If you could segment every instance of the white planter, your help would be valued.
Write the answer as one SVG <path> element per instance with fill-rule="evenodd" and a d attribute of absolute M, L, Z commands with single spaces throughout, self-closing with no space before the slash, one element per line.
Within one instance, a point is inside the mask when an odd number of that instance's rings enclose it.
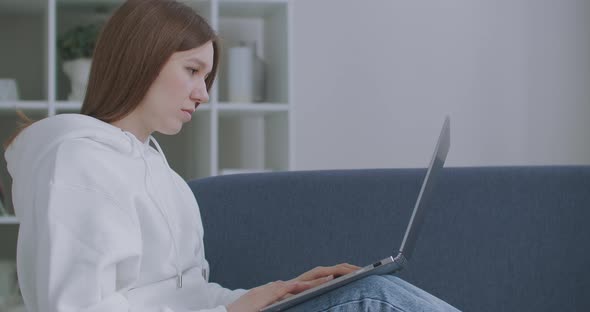
<path fill-rule="evenodd" d="M 17 83 L 15 79 L 0 79 L 0 101 L 17 101 L 19 100 L 19 96 L 18 92 Z M 1 185 L 0 188 L 1 190 Z"/>
<path fill-rule="evenodd" d="M 71 91 L 68 97 L 68 101 L 83 101 L 87 87 L 91 64 L 91 59 L 85 58 L 81 58 L 79 59 L 71 60 L 63 63 L 63 70 L 66 74 L 70 80 L 71 84 Z"/>

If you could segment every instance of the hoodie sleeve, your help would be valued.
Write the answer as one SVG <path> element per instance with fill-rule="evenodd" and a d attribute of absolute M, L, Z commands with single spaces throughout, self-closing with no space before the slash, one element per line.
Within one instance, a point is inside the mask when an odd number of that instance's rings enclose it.
<path fill-rule="evenodd" d="M 56 312 L 72 312 L 76 311 L 109 312 L 137 311 L 148 312 L 187 312 L 191 310 L 174 310 L 164 306 L 152 307 L 133 307 L 125 295 L 138 275 L 142 244 L 139 225 L 131 212 L 123 210 L 113 198 L 94 189 L 52 182 L 46 195 L 38 197 L 45 204 L 37 210 L 36 222 L 26 222 L 22 225 L 35 226 L 36 237 L 29 237 L 36 246 L 36 257 L 32 266 L 34 273 L 29 272 L 25 276 L 34 280 L 33 287 L 25 297 L 33 295 L 39 311 Z M 197 311 L 218 312 L 227 311 L 223 305 L 213 309 Z"/>

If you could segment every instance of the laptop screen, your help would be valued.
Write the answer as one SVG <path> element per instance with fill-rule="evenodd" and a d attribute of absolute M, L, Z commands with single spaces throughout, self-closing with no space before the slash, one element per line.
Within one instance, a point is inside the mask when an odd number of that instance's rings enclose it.
<path fill-rule="evenodd" d="M 399 251 L 406 259 L 410 259 L 414 250 L 415 244 L 424 220 L 425 207 L 428 203 L 436 180 L 442 169 L 450 147 L 450 117 L 446 116 L 433 156 L 426 174 L 419 194 L 407 228 Z"/>

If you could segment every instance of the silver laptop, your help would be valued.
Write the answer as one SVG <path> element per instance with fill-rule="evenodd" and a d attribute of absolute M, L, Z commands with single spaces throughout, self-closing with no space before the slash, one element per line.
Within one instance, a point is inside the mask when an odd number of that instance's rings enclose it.
<path fill-rule="evenodd" d="M 434 151 L 433 156 L 426 174 L 419 194 L 398 253 L 396 256 L 391 256 L 346 275 L 341 276 L 323 284 L 307 290 L 298 294 L 277 302 L 262 309 L 261 311 L 282 311 L 296 305 L 315 297 L 352 282 L 370 275 L 390 274 L 402 270 L 412 255 L 417 238 L 424 220 L 424 215 L 427 208 L 428 200 L 430 199 L 434 183 L 441 171 L 450 147 L 450 118 L 447 116 L 444 121 L 442 129 Z"/>

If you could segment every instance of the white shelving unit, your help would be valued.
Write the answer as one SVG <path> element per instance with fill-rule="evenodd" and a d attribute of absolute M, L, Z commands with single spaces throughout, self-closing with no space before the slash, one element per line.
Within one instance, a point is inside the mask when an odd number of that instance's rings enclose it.
<path fill-rule="evenodd" d="M 156 135 L 166 153 L 172 167 L 187 180 L 230 172 L 281 170 L 293 170 L 294 159 L 292 84 L 292 49 L 291 18 L 292 12 L 290 0 L 180 0 L 196 10 L 208 19 L 221 38 L 222 60 L 219 76 L 210 94 L 210 103 L 200 105 L 190 124 L 186 125 L 179 135 L 171 137 Z M 17 79 L 20 101 L 0 101 L 0 138 L 3 142 L 14 130 L 16 125 L 16 108 L 21 110 L 34 119 L 39 119 L 56 114 L 78 112 L 82 103 L 66 101 L 70 83 L 62 71 L 56 41 L 60 34 L 74 26 L 107 18 L 113 10 L 121 4 L 123 0 L 1 0 L 0 5 L 0 46 L 11 48 L 0 50 L 0 77 Z M 265 62 L 266 90 L 264 102 L 258 103 L 228 102 L 226 75 L 227 70 L 225 57 L 227 49 L 241 41 L 255 41 L 257 53 Z M 10 181 L 2 156 L 0 172 L 0 180 L 8 194 Z M 0 225 L 18 223 L 14 217 L 0 217 Z"/>
<path fill-rule="evenodd" d="M 4 217 L 0 217 L 0 225 L 5 224 L 18 224 L 18 219 L 16 217 L 12 216 L 2 216 Z"/>

